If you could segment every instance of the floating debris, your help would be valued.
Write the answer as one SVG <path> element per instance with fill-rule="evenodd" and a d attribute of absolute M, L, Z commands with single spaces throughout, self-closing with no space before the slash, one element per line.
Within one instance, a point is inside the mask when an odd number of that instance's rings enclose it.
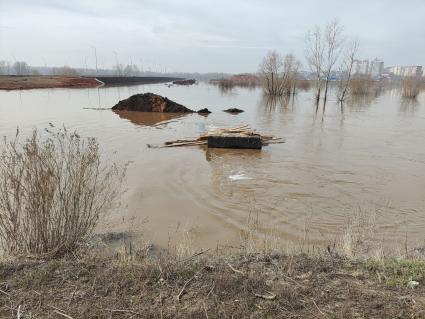
<path fill-rule="evenodd" d="M 172 82 L 173 84 L 178 85 L 192 85 L 196 83 L 196 80 L 194 79 L 185 79 L 183 80 L 177 80 Z"/>
<path fill-rule="evenodd" d="M 261 149 L 262 146 L 273 144 L 284 143 L 284 139 L 269 135 L 262 135 L 253 130 L 247 125 L 231 128 L 215 128 L 210 130 L 205 133 L 200 135 L 200 137 L 192 139 L 180 139 L 166 142 L 162 145 L 156 147 L 160 148 L 169 147 L 192 146 L 197 145 L 206 145 L 209 147 L 232 148 L 248 148 Z M 150 145 L 148 143 L 148 147 L 154 147 L 156 146 Z"/>
<path fill-rule="evenodd" d="M 208 114 L 212 113 L 208 108 L 205 108 L 201 109 L 198 111 L 196 112 L 199 114 Z"/>
<path fill-rule="evenodd" d="M 253 178 L 243 175 L 245 174 L 234 174 L 236 175 L 232 175 L 228 176 L 229 179 L 233 181 L 246 180 L 250 180 Z"/>
<path fill-rule="evenodd" d="M 231 114 L 238 114 L 243 112 L 245 111 L 237 108 L 230 108 L 223 111 Z"/>

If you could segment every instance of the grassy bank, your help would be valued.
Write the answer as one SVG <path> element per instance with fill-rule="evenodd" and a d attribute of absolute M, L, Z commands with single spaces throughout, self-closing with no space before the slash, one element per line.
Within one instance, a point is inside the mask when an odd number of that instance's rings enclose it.
<path fill-rule="evenodd" d="M 25 261 L 0 263 L 0 317 L 5 318 L 92 318 L 425 318 L 425 262 L 417 260 L 351 260 L 327 253 L 320 256 L 268 254 L 246 254 L 229 256 L 205 253 L 178 259 L 168 254 L 153 257 L 145 253 L 131 254 L 117 254 L 112 257 L 84 253 L 80 256 L 67 257 L 45 261 Z M 416 288 L 408 287 L 411 280 L 421 282 Z"/>

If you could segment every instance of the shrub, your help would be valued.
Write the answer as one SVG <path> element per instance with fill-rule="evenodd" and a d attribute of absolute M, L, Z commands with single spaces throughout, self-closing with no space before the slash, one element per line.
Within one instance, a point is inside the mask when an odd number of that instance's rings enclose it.
<path fill-rule="evenodd" d="M 10 141 L 4 140 L 4 148 L 0 154 L 0 242 L 5 252 L 14 255 L 55 256 L 72 251 L 81 243 L 87 240 L 92 233 L 101 213 L 110 208 L 119 196 L 121 182 L 125 173 L 114 164 L 103 166 L 100 160 L 99 146 L 95 138 L 83 139 L 77 134 L 69 132 L 63 128 L 41 134 L 35 129 L 31 137 L 20 143 L 20 135 L 18 130 L 14 140 Z"/>
<path fill-rule="evenodd" d="M 364 95 L 371 94 L 376 92 L 376 84 L 374 80 L 368 75 L 355 75 L 351 80 L 349 84 L 349 91 L 350 91 L 352 95 Z"/>
<path fill-rule="evenodd" d="M 402 82 L 402 96 L 408 98 L 416 98 L 424 87 L 425 85 L 425 80 L 421 77 L 412 76 L 410 77 L 406 77 Z"/>

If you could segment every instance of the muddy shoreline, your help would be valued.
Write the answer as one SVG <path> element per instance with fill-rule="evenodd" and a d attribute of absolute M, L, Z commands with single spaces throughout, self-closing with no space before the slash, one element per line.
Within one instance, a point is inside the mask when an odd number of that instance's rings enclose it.
<path fill-rule="evenodd" d="M 0 90 L 19 90 L 32 89 L 55 88 L 94 88 L 102 85 L 103 83 L 95 78 L 91 77 L 75 77 L 53 76 L 0 76 Z"/>
<path fill-rule="evenodd" d="M 105 85 L 108 86 L 119 86 L 144 84 L 165 83 L 180 79 L 179 78 L 163 77 L 111 77 L 113 76 L 105 77 L 84 77 L 78 76 L 74 77 L 58 76 L 9 76 L 0 76 L 0 90 L 18 90 L 35 89 L 58 88 L 94 88 Z"/>

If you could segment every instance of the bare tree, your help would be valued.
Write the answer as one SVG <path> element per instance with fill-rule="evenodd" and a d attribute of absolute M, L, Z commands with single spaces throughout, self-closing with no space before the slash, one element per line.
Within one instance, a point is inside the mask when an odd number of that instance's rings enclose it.
<path fill-rule="evenodd" d="M 28 64 L 26 62 L 22 61 L 18 61 L 14 63 L 13 68 L 16 75 L 28 75 L 30 72 L 30 68 Z"/>
<path fill-rule="evenodd" d="M 79 74 L 76 69 L 73 68 L 69 66 L 65 65 L 66 66 L 52 68 L 53 74 L 58 75 L 71 77 L 78 76 Z"/>
<path fill-rule="evenodd" d="M 405 98 L 410 98 L 415 99 L 425 87 L 424 79 L 420 76 L 408 76 L 403 79 L 402 84 L 402 96 Z"/>
<path fill-rule="evenodd" d="M 342 36 L 342 27 L 336 19 L 326 26 L 323 33 L 319 26 L 316 26 L 313 32 L 309 32 L 307 36 L 307 44 L 306 59 L 311 71 L 314 73 L 315 77 L 316 100 L 319 101 L 321 96 L 322 89 L 324 89 L 324 103 L 326 103 L 329 86 L 334 69 L 340 55 L 343 41 Z"/>
<path fill-rule="evenodd" d="M 271 51 L 264 57 L 260 67 L 260 72 L 263 79 L 264 87 L 265 92 L 269 95 L 282 95 L 281 88 L 281 80 L 280 75 L 283 71 L 283 67 L 284 63 L 282 56 L 276 51 Z"/>
<path fill-rule="evenodd" d="M 264 58 L 260 66 L 260 71 L 264 88 L 266 94 L 275 96 L 290 95 L 294 87 L 300 63 L 293 54 L 288 54 L 284 56 L 275 51 L 270 51 Z"/>
<path fill-rule="evenodd" d="M 69 66 L 66 66 L 66 65 L 61 68 L 61 74 L 65 76 L 77 76 L 79 75 L 77 71 L 73 68 Z"/>
<path fill-rule="evenodd" d="M 120 64 L 116 64 L 113 68 L 114 72 L 115 75 L 119 77 L 120 77 L 124 76 L 124 65 Z"/>
<path fill-rule="evenodd" d="M 341 68 L 341 73 L 343 76 L 341 79 L 339 87 L 339 94 L 338 98 L 340 102 L 344 101 L 349 88 L 353 73 L 354 64 L 357 57 L 358 50 L 359 48 L 359 44 L 358 40 L 353 40 L 349 46 L 347 47 Z"/>
<path fill-rule="evenodd" d="M 10 74 L 10 63 L 7 61 L 0 61 L 0 75 L 6 75 Z"/>
<path fill-rule="evenodd" d="M 307 35 L 307 40 L 306 59 L 309 67 L 315 78 L 314 80 L 315 86 L 315 94 L 317 102 L 319 101 L 321 96 L 321 92 L 323 85 L 322 75 L 324 67 L 324 47 L 322 37 L 322 33 L 320 27 L 316 26 L 313 31 L 309 31 Z"/>
<path fill-rule="evenodd" d="M 342 45 L 343 41 L 342 36 L 342 27 L 336 19 L 326 26 L 324 35 L 325 53 L 324 65 L 325 65 L 323 77 L 324 76 L 325 79 L 324 105 L 326 103 L 329 85 L 334 68 L 338 60 L 341 53 Z"/>
<path fill-rule="evenodd" d="M 282 75 L 284 91 L 286 95 L 290 95 L 293 92 L 295 92 L 295 88 L 297 75 L 300 64 L 300 63 L 293 54 L 288 54 L 284 57 L 283 76 Z"/>
<path fill-rule="evenodd" d="M 124 75 L 127 76 L 135 76 L 139 74 L 139 70 L 137 66 L 137 65 L 132 64 L 128 64 L 124 69 Z"/>

